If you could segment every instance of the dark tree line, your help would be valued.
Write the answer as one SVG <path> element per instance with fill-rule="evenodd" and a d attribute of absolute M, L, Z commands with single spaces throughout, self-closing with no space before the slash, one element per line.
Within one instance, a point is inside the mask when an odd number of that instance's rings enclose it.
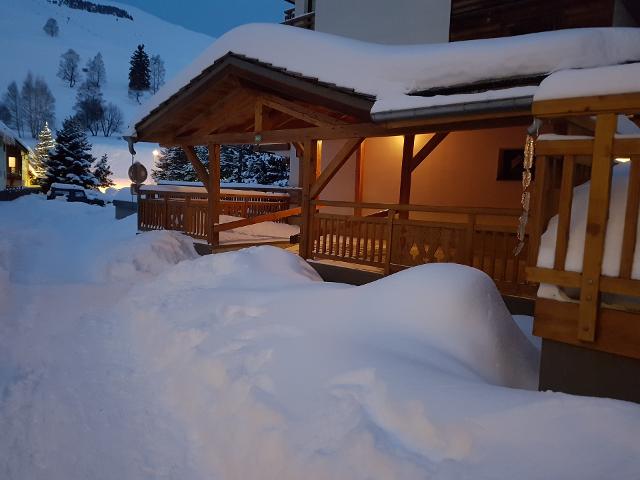
<path fill-rule="evenodd" d="M 89 12 L 110 15 L 131 20 L 134 18 L 125 10 L 114 6 L 102 5 L 85 0 L 48 0 L 49 3 L 56 5 L 62 5 L 74 9 L 84 10 Z"/>
<path fill-rule="evenodd" d="M 220 173 L 222 182 L 242 183 L 252 183 L 266 185 L 287 185 L 289 175 L 289 163 L 287 158 L 273 153 L 255 151 L 252 145 L 234 145 L 232 146 L 222 146 L 220 157 Z M 199 180 L 195 171 L 182 149 L 178 147 L 162 148 L 152 171 L 153 180 L 194 181 Z M 207 147 L 196 147 L 197 156 L 204 165 L 208 167 L 208 154 Z"/>

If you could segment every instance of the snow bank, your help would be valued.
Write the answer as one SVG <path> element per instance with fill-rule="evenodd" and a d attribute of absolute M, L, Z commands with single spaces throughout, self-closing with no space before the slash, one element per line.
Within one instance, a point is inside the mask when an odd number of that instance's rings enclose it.
<path fill-rule="evenodd" d="M 534 101 L 590 96 L 640 92 L 640 63 L 619 65 L 596 68 L 563 70 L 552 74 L 542 81 L 534 97 Z"/>
<path fill-rule="evenodd" d="M 267 246 L 186 261 L 135 289 L 118 310 L 118 315 L 130 319 L 130 335 L 138 359 L 137 372 L 149 381 L 162 407 L 185 430 L 196 471 L 213 478 L 349 479 L 426 478 L 599 478 L 605 475 L 625 477 L 640 469 L 636 433 L 640 425 L 640 410 L 634 404 L 507 388 L 518 386 L 536 387 L 536 352 L 509 315 L 492 281 L 483 273 L 464 266 L 441 264 L 420 266 L 360 288 L 321 282 L 309 267 L 294 255 Z M 584 451 L 590 452 L 590 462 L 584 462 Z"/>
<path fill-rule="evenodd" d="M 610 210 L 605 240 L 605 248 L 602 267 L 602 275 L 616 277 L 620 272 L 620 264 L 628 184 L 629 180 L 630 163 L 615 165 L 613 169 L 610 202 Z M 585 240 L 590 182 L 574 188 L 569 239 L 565 266 L 565 270 L 575 272 L 581 272 L 583 267 L 584 244 Z M 537 264 L 539 267 L 553 268 L 558 219 L 557 215 L 549 221 L 547 229 L 543 235 L 541 241 Z M 633 261 L 632 278 L 640 279 L 640 222 L 639 224 L 638 240 Z"/>
<path fill-rule="evenodd" d="M 171 82 L 167 84 L 141 108 L 130 124 L 129 135 L 135 135 L 135 125 L 205 69 L 229 52 L 240 54 L 301 74 L 374 96 L 378 102 L 372 109 L 373 113 L 385 110 L 408 107 L 406 102 L 419 101 L 403 98 L 410 92 L 500 78 L 548 73 L 569 68 L 585 68 L 610 65 L 640 60 L 640 29 L 620 28 L 579 29 L 540 33 L 503 38 L 425 45 L 379 45 L 299 28 L 269 24 L 250 24 L 235 28 L 218 39 L 195 61 Z"/>
<path fill-rule="evenodd" d="M 40 195 L 29 195 L 13 201 L 0 203 L 0 238 L 4 239 L 4 248 L 0 244 L 0 266 L 4 263 L 4 268 L 13 282 L 23 283 L 104 282 L 114 277 L 120 278 L 124 275 L 141 275 L 156 274 L 182 260 L 197 257 L 191 239 L 176 232 L 152 232 L 136 235 L 137 228 L 136 219 L 132 217 L 117 221 L 112 207 L 100 207 L 79 203 L 49 201 Z"/>
<path fill-rule="evenodd" d="M 197 258 L 178 233 L 156 232 L 135 236 L 135 222 L 114 220 L 110 209 L 27 197 L 0 205 L 0 264 L 8 265 L 9 302 L 0 304 L 0 469 L 7 480 L 64 478 L 121 479 L 366 479 L 414 478 L 461 479 L 565 478 L 570 479 L 633 478 L 640 469 L 640 408 L 634 404 L 512 388 L 536 386 L 536 351 L 507 313 L 493 282 L 484 273 L 462 266 L 439 264 L 421 266 L 362 287 L 325 283 L 300 257 L 269 246 Z"/>

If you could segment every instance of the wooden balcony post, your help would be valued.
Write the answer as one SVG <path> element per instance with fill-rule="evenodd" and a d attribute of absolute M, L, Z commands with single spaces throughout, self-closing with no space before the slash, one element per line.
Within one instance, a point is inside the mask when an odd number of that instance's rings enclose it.
<path fill-rule="evenodd" d="M 208 178 L 209 182 L 208 191 L 208 243 L 213 247 L 219 246 L 219 233 L 215 231 L 215 226 L 220 220 L 220 145 L 213 143 L 208 145 L 209 155 L 209 169 Z"/>
<path fill-rule="evenodd" d="M 364 187 L 364 142 L 359 145 L 359 147 L 356 151 L 355 180 L 355 186 L 354 199 L 355 203 L 362 203 L 363 199 Z M 362 208 L 357 206 L 354 210 L 354 216 L 362 216 Z"/>
<path fill-rule="evenodd" d="M 404 136 L 400 184 L 399 205 L 406 205 L 410 204 L 411 180 L 415 135 L 412 134 Z M 400 219 L 409 219 L 409 211 L 405 210 L 399 212 Z"/>
<path fill-rule="evenodd" d="M 581 283 L 578 336 L 579 340 L 593 342 L 596 336 L 596 328 L 600 299 L 600 279 L 604 249 L 604 244 L 609 211 L 613 156 L 613 145 L 617 122 L 617 116 L 613 114 L 599 114 L 597 118 L 590 188 L 583 262 L 583 272 Z"/>
<path fill-rule="evenodd" d="M 299 254 L 303 258 L 310 258 L 312 254 L 312 249 L 311 242 L 313 241 L 311 232 L 313 220 L 313 214 L 311 202 L 311 188 L 317 177 L 318 159 L 318 144 L 317 140 L 307 140 L 304 144 L 303 160 L 301 166 L 303 170 L 302 201 L 302 219 Z"/>

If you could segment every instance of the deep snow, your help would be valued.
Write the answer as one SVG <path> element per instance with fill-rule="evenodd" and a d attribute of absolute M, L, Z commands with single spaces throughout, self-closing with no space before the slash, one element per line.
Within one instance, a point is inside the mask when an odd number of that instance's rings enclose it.
<path fill-rule="evenodd" d="M 365 479 L 461 479 L 636 478 L 640 468 L 640 406 L 626 402 L 535 392 L 537 352 L 509 315 L 489 277 L 475 269 L 447 264 L 421 266 L 362 287 L 325 283 L 298 257 L 270 246 L 197 258 L 190 240 L 172 232 L 151 232 L 135 236 L 135 220 L 114 221 L 112 209 L 26 197 L 0 205 L 0 360 L 0 476 L 7 479 L 154 478 L 197 479 Z"/>

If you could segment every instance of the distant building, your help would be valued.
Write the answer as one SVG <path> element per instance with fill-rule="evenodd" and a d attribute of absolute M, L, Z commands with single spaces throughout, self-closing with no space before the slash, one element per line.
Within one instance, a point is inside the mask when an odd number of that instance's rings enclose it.
<path fill-rule="evenodd" d="M 396 0 L 392 2 L 384 0 L 285 0 L 293 6 L 285 11 L 285 24 L 296 26 L 372 42 L 394 44 L 423 44 L 518 35 L 537 32 L 584 27 L 637 26 L 640 22 L 640 3 L 635 0 L 521 0 L 517 2 L 500 0 Z"/>
<path fill-rule="evenodd" d="M 17 134 L 7 127 L 4 123 L 0 122 L 0 190 L 4 190 L 10 188 L 25 186 L 29 186 L 29 176 L 28 147 L 20 141 Z"/>

